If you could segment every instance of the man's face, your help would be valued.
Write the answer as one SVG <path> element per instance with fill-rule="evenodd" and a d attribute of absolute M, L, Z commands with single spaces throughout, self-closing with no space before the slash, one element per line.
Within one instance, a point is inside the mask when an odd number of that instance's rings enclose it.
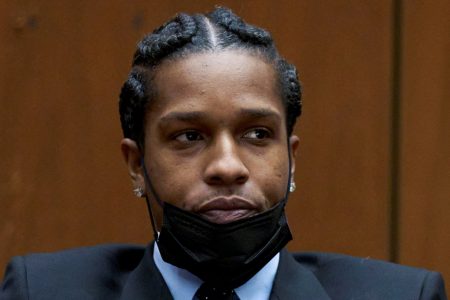
<path fill-rule="evenodd" d="M 284 108 L 277 89 L 275 73 L 272 66 L 257 57 L 243 52 L 226 51 L 217 53 L 194 54 L 174 61 L 166 61 L 156 70 L 153 82 L 157 90 L 146 115 L 144 161 L 152 184 L 160 200 L 200 215 L 206 219 L 216 223 L 225 223 L 253 215 L 268 209 L 283 198 L 286 191 L 289 172 L 288 150 Z M 293 136 L 290 140 L 291 153 L 295 153 L 298 142 L 297 137 Z M 151 192 L 147 189 L 148 196 L 155 200 Z"/>

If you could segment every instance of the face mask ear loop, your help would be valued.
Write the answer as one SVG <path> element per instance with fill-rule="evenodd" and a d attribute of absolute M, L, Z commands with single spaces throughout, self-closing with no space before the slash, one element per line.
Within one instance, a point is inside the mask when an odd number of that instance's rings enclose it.
<path fill-rule="evenodd" d="M 290 186 L 292 178 L 291 167 L 292 167 L 291 154 L 291 150 L 289 136 L 287 137 L 288 163 L 288 178 L 286 190 L 284 199 L 283 200 L 284 204 L 283 202 L 284 207 L 287 203 L 287 200 L 290 193 Z"/>
<path fill-rule="evenodd" d="M 157 195 L 149 178 L 144 162 L 144 158 L 142 156 L 141 161 L 141 165 L 143 169 L 144 173 L 144 179 L 146 184 L 150 191 L 161 207 L 163 206 L 163 202 L 161 201 Z M 154 238 L 155 241 L 158 242 L 159 235 L 157 230 L 155 218 L 151 207 L 150 201 L 147 194 L 146 193 L 145 197 L 149 215 L 150 217 Z"/>
<path fill-rule="evenodd" d="M 152 211 L 150 203 L 147 195 L 145 195 L 145 198 L 149 214 L 153 231 L 154 239 L 157 243 L 159 237 L 154 216 Z"/>

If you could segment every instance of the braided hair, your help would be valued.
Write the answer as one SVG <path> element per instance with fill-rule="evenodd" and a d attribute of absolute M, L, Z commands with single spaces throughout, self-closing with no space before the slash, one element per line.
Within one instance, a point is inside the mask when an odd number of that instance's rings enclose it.
<path fill-rule="evenodd" d="M 270 34 L 265 30 L 246 23 L 229 9 L 219 7 L 208 14 L 202 15 L 189 15 L 180 13 L 145 37 L 139 43 L 133 59 L 132 69 L 121 91 L 119 105 L 120 118 L 124 137 L 132 139 L 142 145 L 144 138 L 144 124 L 146 108 L 152 99 L 154 88 L 151 81 L 153 69 L 165 60 L 185 57 L 190 54 L 210 51 L 237 50 L 244 50 L 256 55 L 273 65 L 278 77 L 279 90 L 286 112 L 286 126 L 288 135 L 291 135 L 297 118 L 301 113 L 301 88 L 295 66 L 291 65 L 279 55 Z"/>

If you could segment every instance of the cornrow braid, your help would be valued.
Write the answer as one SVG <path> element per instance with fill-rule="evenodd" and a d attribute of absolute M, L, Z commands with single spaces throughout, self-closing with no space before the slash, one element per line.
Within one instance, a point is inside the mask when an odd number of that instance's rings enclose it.
<path fill-rule="evenodd" d="M 232 32 L 236 34 L 240 37 L 242 41 L 251 43 L 264 45 L 267 46 L 273 43 L 270 33 L 265 30 L 246 23 L 242 19 L 236 15 L 229 9 L 221 8 L 222 9 L 217 9 L 207 16 L 210 18 L 217 24 L 222 26 Z"/>
<path fill-rule="evenodd" d="M 157 29 L 151 34 L 146 36 L 138 45 L 137 50 L 134 56 L 133 65 L 146 65 L 144 66 L 152 65 L 156 63 L 169 53 L 181 47 L 185 44 L 190 42 L 197 29 L 197 25 L 193 17 L 183 13 L 180 13 L 174 18 Z"/>
<path fill-rule="evenodd" d="M 229 9 L 218 7 L 209 14 L 201 15 L 188 15 L 183 13 L 179 14 L 145 37 L 138 45 L 133 60 L 132 69 L 120 92 L 119 111 L 124 137 L 133 139 L 143 146 L 145 113 L 147 106 L 152 100 L 154 88 L 152 82 L 156 66 L 160 65 L 164 60 L 175 59 L 197 53 L 241 49 L 258 56 L 272 64 L 277 73 L 279 90 L 286 112 L 286 126 L 288 134 L 291 135 L 297 118 L 301 113 L 301 102 L 302 90 L 295 67 L 287 62 L 278 54 L 270 33 L 263 29 L 246 23 Z"/>
<path fill-rule="evenodd" d="M 143 125 L 135 121 L 138 120 L 144 120 L 145 110 L 145 106 L 148 101 L 148 93 L 146 90 L 147 72 L 141 68 L 134 67 L 130 73 L 127 80 L 123 86 L 120 95 L 119 110 L 121 123 L 124 136 L 139 142 L 143 136 Z"/>
<path fill-rule="evenodd" d="M 301 85 L 298 78 L 298 74 L 295 66 L 289 63 L 283 59 L 279 59 L 277 65 L 279 76 L 279 80 L 280 88 L 285 99 L 286 103 L 285 107 L 286 109 L 287 123 L 288 135 L 291 135 L 297 118 L 301 115 L 302 109 L 302 103 L 301 99 L 302 91 Z"/>

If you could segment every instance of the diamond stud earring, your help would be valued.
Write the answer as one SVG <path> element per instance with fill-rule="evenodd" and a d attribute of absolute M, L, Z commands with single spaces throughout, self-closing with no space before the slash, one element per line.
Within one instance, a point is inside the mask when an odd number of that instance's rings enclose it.
<path fill-rule="evenodd" d="M 144 191 L 142 187 L 135 187 L 137 188 L 133 189 L 133 193 L 136 194 L 134 195 L 140 198 L 141 197 L 144 195 Z"/>
<path fill-rule="evenodd" d="M 291 193 L 295 191 L 296 187 L 296 185 L 294 181 L 291 181 L 290 184 L 289 188 L 289 192 L 291 192 Z"/>

